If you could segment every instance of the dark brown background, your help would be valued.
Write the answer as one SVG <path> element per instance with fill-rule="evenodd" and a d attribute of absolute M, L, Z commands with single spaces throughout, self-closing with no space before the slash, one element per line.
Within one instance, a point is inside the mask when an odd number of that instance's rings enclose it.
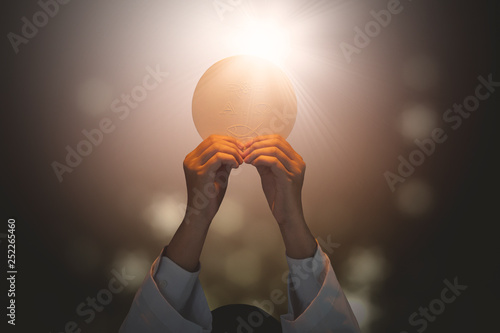
<path fill-rule="evenodd" d="M 497 59 L 499 5 L 494 1 L 422 1 L 402 2 L 405 9 L 348 65 L 339 48 L 340 41 L 352 41 L 354 28 L 370 20 L 369 10 L 385 8 L 386 1 L 276 1 L 279 15 L 292 29 L 295 46 L 286 67 L 298 91 L 299 115 L 289 141 L 308 163 L 304 193 L 305 213 L 314 235 L 341 244 L 330 257 L 341 283 L 352 298 L 360 299 L 372 317 L 364 324 L 364 332 L 416 332 L 408 323 L 409 315 L 439 296 L 447 278 L 470 286 L 425 332 L 484 332 L 497 328 L 499 268 L 498 227 L 498 136 L 499 91 L 454 132 L 440 119 L 444 111 L 474 91 L 478 76 L 491 74 L 500 82 Z M 75 320 L 85 332 L 116 332 L 129 307 L 142 275 L 175 230 L 185 193 L 181 161 L 201 141 L 190 117 L 191 96 L 198 79 L 211 64 L 232 53 L 222 40 L 246 15 L 265 16 L 272 6 L 263 1 L 246 1 L 220 21 L 210 1 L 126 1 L 74 1 L 61 7 L 59 13 L 16 55 L 5 37 L 2 50 L 2 224 L 1 234 L 6 232 L 6 220 L 13 216 L 17 222 L 17 324 L 15 331 L 61 332 L 66 322 Z M 266 300 L 274 289 L 286 290 L 280 276 L 286 271 L 283 245 L 265 202 L 255 170 L 246 167 L 232 178 L 225 201 L 204 249 L 201 279 L 211 306 Z M 407 182 L 418 181 L 432 194 L 431 205 L 420 214 L 410 214 L 399 205 L 402 187 L 392 194 L 382 174 L 397 167 L 397 155 L 407 156 L 416 146 L 402 137 L 397 124 L 405 107 L 414 103 L 424 103 L 438 116 L 436 126 L 445 128 L 449 137 Z M 108 110 L 94 116 L 81 111 L 77 103 L 78 88 L 89 79 L 98 78 L 112 87 L 112 99 L 134 88 L 146 74 L 145 67 L 158 65 L 171 75 L 123 122 Z M 103 117 L 112 118 L 117 128 L 60 184 L 51 169 L 52 161 L 64 162 L 66 144 L 75 147 L 83 129 L 95 128 Z M 113 268 L 138 273 L 135 281 L 87 325 L 75 312 L 77 305 L 107 286 Z M 414 89 L 406 84 L 402 73 L 408 61 L 422 55 L 432 60 L 438 77 L 427 89 Z M 19 32 L 22 18 L 40 10 L 35 1 L 18 1 L 3 5 L 2 32 Z M 242 259 L 260 274 L 242 284 L 242 277 L 229 271 Z M 156 215 L 169 227 L 156 229 L 151 222 Z M 410 191 L 411 203 L 427 197 Z M 278 314 L 286 312 L 285 304 L 276 308 Z M 234 222 L 240 227 L 229 233 Z M 2 277 L 5 271 L 2 253 Z"/>

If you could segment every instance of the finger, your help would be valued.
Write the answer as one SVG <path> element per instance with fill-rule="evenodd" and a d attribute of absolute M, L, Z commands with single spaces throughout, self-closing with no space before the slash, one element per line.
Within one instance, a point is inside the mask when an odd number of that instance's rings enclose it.
<path fill-rule="evenodd" d="M 277 147 L 269 147 L 254 149 L 249 155 L 245 157 L 244 162 L 251 164 L 254 160 L 260 156 L 265 156 L 274 157 L 278 159 L 289 172 L 294 172 L 295 166 L 295 162 L 290 159 L 285 153 Z"/>
<path fill-rule="evenodd" d="M 281 140 L 285 142 L 287 141 L 280 135 L 276 134 L 272 134 L 270 135 L 263 135 L 255 137 L 244 143 L 244 146 L 247 148 L 253 144 L 254 143 L 271 139 Z"/>
<path fill-rule="evenodd" d="M 243 163 L 242 153 L 240 149 L 233 144 L 226 141 L 218 141 L 205 149 L 198 158 L 199 158 L 199 165 L 203 165 L 209 160 L 217 153 L 219 152 L 231 155 L 235 158 L 239 165 Z"/>
<path fill-rule="evenodd" d="M 240 164 L 238 162 L 233 155 L 221 152 L 218 152 L 212 156 L 203 166 L 206 172 L 210 173 L 211 172 L 215 173 L 222 165 L 230 166 L 228 167 L 232 168 L 238 168 Z"/>
<path fill-rule="evenodd" d="M 255 166 L 256 167 L 268 167 L 272 171 L 275 176 L 282 178 L 291 176 L 291 174 L 280 161 L 280 160 L 274 157 L 268 156 L 259 156 L 253 160 L 251 164 Z"/>
<path fill-rule="evenodd" d="M 271 147 L 277 147 L 291 159 L 294 160 L 303 160 L 295 151 L 287 141 L 278 135 L 270 135 L 268 136 L 262 136 L 254 138 L 251 143 L 243 153 L 243 158 L 251 154 L 254 150 L 262 148 Z"/>
<path fill-rule="evenodd" d="M 201 142 L 195 150 L 199 151 L 200 153 L 207 149 L 207 148 L 215 143 L 220 142 L 226 142 L 231 144 L 237 147 L 241 150 L 244 149 L 244 145 L 238 140 L 234 138 L 229 136 L 215 135 L 211 135 Z"/>

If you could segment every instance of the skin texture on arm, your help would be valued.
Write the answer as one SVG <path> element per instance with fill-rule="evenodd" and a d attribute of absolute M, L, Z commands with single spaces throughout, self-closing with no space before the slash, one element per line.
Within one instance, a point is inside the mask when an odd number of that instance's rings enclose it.
<path fill-rule="evenodd" d="M 305 221 L 302 207 L 301 194 L 305 171 L 305 163 L 302 158 L 285 139 L 278 135 L 259 136 L 245 144 L 245 149 L 243 153 L 244 162 L 254 165 L 257 169 L 261 178 L 262 187 L 271 210 L 279 226 L 288 256 L 294 259 L 302 259 L 312 257 L 316 251 L 317 244 Z"/>
<path fill-rule="evenodd" d="M 287 254 L 290 258 L 299 259 L 312 257 L 316 250 L 316 242 L 305 221 L 302 208 L 301 193 L 305 171 L 305 164 L 301 156 L 295 152 L 288 142 L 279 135 L 260 136 L 244 144 L 231 137 L 213 135 L 205 140 L 184 159 L 184 167 L 188 197 L 186 214 L 182 222 L 167 248 L 166 256 L 178 265 L 188 271 L 193 272 L 197 270 L 201 253 L 211 222 L 219 208 L 225 193 L 231 169 L 239 167 L 243 162 L 254 165 L 257 169 L 261 178 L 262 187 L 272 212 L 279 226 L 286 249 Z M 200 196 L 203 196 L 204 204 L 200 204 Z"/>
<path fill-rule="evenodd" d="M 213 318 L 198 278 L 200 257 L 210 225 L 220 206 L 225 194 L 231 170 L 245 163 L 255 165 L 261 178 L 262 187 L 272 213 L 278 224 L 286 249 L 291 274 L 299 275 L 297 268 L 305 262 L 310 263 L 324 254 L 317 249 L 317 244 L 304 219 L 301 198 L 306 163 L 281 136 L 266 136 L 258 137 L 244 144 L 233 138 L 222 136 L 210 136 L 187 155 L 184 161 L 184 170 L 188 196 L 186 214 L 177 231 L 163 254 L 166 258 L 159 258 L 135 298 L 129 314 L 122 327 L 122 332 L 162 332 L 166 331 L 199 332 L 210 332 Z M 329 331 L 334 327 L 344 332 L 359 332 L 348 328 L 358 326 L 326 257 L 324 259 L 330 268 L 320 282 L 318 277 L 326 265 L 321 263 L 310 275 L 300 273 L 300 286 L 289 278 L 289 312 L 281 317 L 283 332 Z M 335 304 L 328 301 L 335 295 Z M 310 330 L 317 327 L 321 330 Z"/>
<path fill-rule="evenodd" d="M 234 138 L 214 135 L 204 140 L 199 146 L 186 156 L 183 164 L 188 195 L 186 214 L 182 222 L 166 250 L 166 256 L 185 270 L 192 272 L 197 270 L 202 249 L 211 223 L 220 206 L 226 191 L 230 173 L 233 168 L 238 168 L 243 162 L 242 153 L 243 145 Z M 204 196 L 200 202 L 200 196 Z"/>

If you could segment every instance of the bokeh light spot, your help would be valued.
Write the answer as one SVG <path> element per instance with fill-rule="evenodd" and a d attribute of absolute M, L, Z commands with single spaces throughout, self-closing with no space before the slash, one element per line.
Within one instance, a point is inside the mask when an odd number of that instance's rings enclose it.
<path fill-rule="evenodd" d="M 370 249 L 363 248 L 359 248 L 354 250 L 348 259 L 345 268 L 345 274 L 350 284 L 356 287 L 358 286 L 362 286 L 369 289 L 374 284 L 383 280 L 387 274 L 389 267 L 386 260 L 379 249 L 374 248 Z"/>
<path fill-rule="evenodd" d="M 401 212 L 407 215 L 415 217 L 427 213 L 432 206 L 433 200 L 433 192 L 431 188 L 427 183 L 420 180 L 410 180 L 402 184 L 398 192 L 398 207 Z"/>
<path fill-rule="evenodd" d="M 165 240 L 166 239 L 174 234 L 181 222 L 184 216 L 185 210 L 185 205 L 174 195 L 156 195 L 153 199 L 151 203 L 146 209 L 144 213 L 144 217 L 146 221 L 151 227 L 155 236 L 159 239 Z"/>
<path fill-rule="evenodd" d="M 422 104 L 418 104 L 405 108 L 401 114 L 400 121 L 400 131 L 403 136 L 410 140 L 421 139 L 426 138 L 431 136 L 432 132 L 437 126 L 438 116 L 434 111 Z"/>
<path fill-rule="evenodd" d="M 367 301 L 359 297 L 354 296 L 350 296 L 348 300 L 352 310 L 360 326 L 361 327 L 365 326 L 369 318 L 370 313 L 369 312 L 369 305 Z"/>
<path fill-rule="evenodd" d="M 228 197 L 224 199 L 224 203 L 219 210 L 212 224 L 211 225 L 211 229 L 223 235 L 229 235 L 234 233 L 242 228 L 244 224 L 244 209 L 242 205 L 232 199 Z"/>
<path fill-rule="evenodd" d="M 127 275 L 134 276 L 133 279 L 128 280 L 130 287 L 126 288 L 131 292 L 135 292 L 135 289 L 141 285 L 145 277 L 149 272 L 152 263 L 152 259 L 148 256 L 146 252 L 142 251 L 136 251 L 132 252 L 124 251 L 118 253 L 113 264 L 113 268 L 121 272 L 123 268 Z"/>

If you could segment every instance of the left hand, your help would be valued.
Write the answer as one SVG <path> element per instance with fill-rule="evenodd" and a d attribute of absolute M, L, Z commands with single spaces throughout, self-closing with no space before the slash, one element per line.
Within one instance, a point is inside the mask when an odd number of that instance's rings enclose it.
<path fill-rule="evenodd" d="M 257 137 L 246 143 L 243 155 L 244 162 L 255 166 L 260 174 L 262 186 L 270 208 L 275 218 L 280 226 L 296 221 L 303 221 L 303 215 L 301 195 L 305 171 L 305 163 L 302 158 L 291 146 L 284 138 L 278 135 L 268 135 Z"/>

